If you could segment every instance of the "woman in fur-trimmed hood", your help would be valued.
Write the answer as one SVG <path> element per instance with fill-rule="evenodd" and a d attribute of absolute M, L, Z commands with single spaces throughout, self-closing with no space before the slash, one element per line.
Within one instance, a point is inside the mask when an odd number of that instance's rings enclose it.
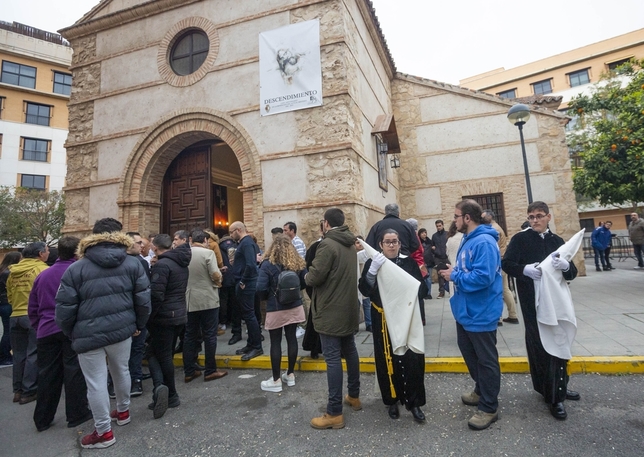
<path fill-rule="evenodd" d="M 56 297 L 56 322 L 66 335 L 72 339 L 72 347 L 79 354 L 123 341 L 130 337 L 138 330 L 144 329 L 150 313 L 150 294 L 149 281 L 141 264 L 133 257 L 127 255 L 127 249 L 132 246 L 133 240 L 123 232 L 92 234 L 80 241 L 77 253 L 79 260 L 69 267 L 62 278 L 60 287 Z"/>

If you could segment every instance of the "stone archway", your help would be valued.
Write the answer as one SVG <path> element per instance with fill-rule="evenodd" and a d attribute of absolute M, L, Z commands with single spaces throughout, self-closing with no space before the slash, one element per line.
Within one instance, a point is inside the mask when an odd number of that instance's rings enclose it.
<path fill-rule="evenodd" d="M 259 234 L 263 232 L 261 173 L 258 153 L 249 135 L 240 124 L 227 114 L 219 111 L 200 108 L 177 110 L 161 119 L 146 131 L 129 156 L 119 186 L 119 196 L 117 202 L 119 209 L 119 217 L 123 224 L 131 230 L 136 229 L 142 233 L 156 233 L 160 227 L 161 194 L 164 174 L 172 161 L 183 149 L 198 141 L 217 138 L 223 140 L 233 151 L 241 167 L 244 214 L 244 221 L 250 229 Z"/>

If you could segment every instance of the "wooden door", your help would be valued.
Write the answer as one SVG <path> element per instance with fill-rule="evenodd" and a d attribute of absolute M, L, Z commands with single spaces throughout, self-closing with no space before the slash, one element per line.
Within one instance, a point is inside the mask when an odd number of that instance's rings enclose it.
<path fill-rule="evenodd" d="M 196 227 L 207 228 L 212 226 L 212 216 L 213 212 L 212 201 L 210 155 L 210 146 L 183 150 L 172 163 L 168 169 L 164 178 L 163 193 L 163 231 L 171 235 L 178 230 L 191 230 Z"/>

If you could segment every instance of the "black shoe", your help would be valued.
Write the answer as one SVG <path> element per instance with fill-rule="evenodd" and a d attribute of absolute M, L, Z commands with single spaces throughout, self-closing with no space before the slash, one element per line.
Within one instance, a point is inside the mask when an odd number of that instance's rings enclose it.
<path fill-rule="evenodd" d="M 397 419 L 400 417 L 399 412 L 398 404 L 396 403 L 394 404 L 389 406 L 388 410 L 388 414 L 391 419 Z"/>
<path fill-rule="evenodd" d="M 37 430 L 38 432 L 42 432 L 47 430 L 51 427 L 52 423 L 49 423 L 49 424 L 41 426 L 37 426 Z"/>
<path fill-rule="evenodd" d="M 512 318 L 508 317 L 501 320 L 504 322 L 514 324 L 519 324 L 519 322 L 518 318 Z"/>
<path fill-rule="evenodd" d="M 237 355 L 241 355 L 249 353 L 249 352 L 254 349 L 252 347 L 247 345 L 247 346 L 244 347 L 235 351 L 236 356 Z"/>
<path fill-rule="evenodd" d="M 318 359 L 319 357 L 319 353 L 314 351 L 311 351 L 310 357 L 313 359 Z"/>
<path fill-rule="evenodd" d="M 131 381 L 131 387 L 130 396 L 132 397 L 136 397 L 142 395 L 143 391 L 142 386 L 142 382 L 140 379 L 136 379 Z"/>
<path fill-rule="evenodd" d="M 566 399 L 568 400 L 575 401 L 579 401 L 580 399 L 581 398 L 579 393 L 575 391 L 569 390 L 567 390 L 566 393 Z"/>
<path fill-rule="evenodd" d="M 567 418 L 567 414 L 563 402 L 558 402 L 560 403 L 550 404 L 549 406 L 550 412 L 552 416 L 558 420 L 564 420 Z"/>
<path fill-rule="evenodd" d="M 259 348 L 261 349 L 252 349 L 243 355 L 241 358 L 242 361 L 247 361 L 258 356 L 263 355 L 263 349 Z"/>
<path fill-rule="evenodd" d="M 609 271 L 612 269 L 609 267 L 603 267 L 603 271 Z"/>
<path fill-rule="evenodd" d="M 368 332 L 372 332 L 372 327 L 371 325 L 367 325 L 365 330 Z"/>
<path fill-rule="evenodd" d="M 168 407 L 171 408 L 175 408 L 179 406 L 180 404 L 180 400 L 178 394 L 174 394 L 176 395 L 169 397 L 168 402 Z"/>
<path fill-rule="evenodd" d="M 434 298 L 430 295 L 429 295 L 424 298 L 430 300 Z"/>
<path fill-rule="evenodd" d="M 422 411 L 419 407 L 412 407 L 410 410 L 415 421 L 418 422 L 424 422 L 426 418 L 425 417 L 424 413 Z"/>
<path fill-rule="evenodd" d="M 233 345 L 237 343 L 242 340 L 241 335 L 237 334 L 233 334 L 233 335 L 230 340 L 229 339 L 228 345 Z"/>
<path fill-rule="evenodd" d="M 603 270 L 598 266 L 596 266 L 596 271 L 600 272 Z"/>
<path fill-rule="evenodd" d="M 154 397 L 153 408 L 153 415 L 154 419 L 160 418 L 164 415 L 168 408 L 168 394 L 169 390 L 167 386 L 163 385 L 158 385 L 154 390 L 153 399 Z"/>
<path fill-rule="evenodd" d="M 93 418 L 91 411 L 88 411 L 85 416 L 77 420 L 68 422 L 67 427 L 70 428 L 74 428 L 84 423 Z"/>
<path fill-rule="evenodd" d="M 503 326 L 503 322 L 502 321 L 498 321 L 497 326 Z"/>

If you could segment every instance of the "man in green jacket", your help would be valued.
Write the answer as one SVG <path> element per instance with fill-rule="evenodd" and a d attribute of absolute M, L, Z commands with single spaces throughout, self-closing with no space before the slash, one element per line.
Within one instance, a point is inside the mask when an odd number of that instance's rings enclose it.
<path fill-rule="evenodd" d="M 36 278 L 42 271 L 48 268 L 45 262 L 49 255 L 49 250 L 45 242 L 35 242 L 26 246 L 22 252 L 23 258 L 19 263 L 12 266 L 7 281 L 7 292 L 8 300 L 12 307 L 12 313 L 10 317 L 10 336 L 13 353 L 13 382 L 14 402 L 18 402 L 23 405 L 35 400 L 37 396 L 37 377 L 38 373 L 37 360 L 37 338 L 36 331 L 32 328 L 28 314 L 28 306 L 29 296 Z"/>
<path fill-rule="evenodd" d="M 318 246 L 315 257 L 305 279 L 307 285 L 313 287 L 312 305 L 312 317 L 314 328 L 320 335 L 323 352 L 327 366 L 328 397 L 327 412 L 323 416 L 312 419 L 311 426 L 317 429 L 339 429 L 345 426 L 342 410 L 342 398 L 343 372 L 341 358 L 341 353 L 346 360 L 348 381 L 348 395 L 343 400 L 355 410 L 362 408 L 359 398 L 360 385 L 359 372 L 359 360 L 354 337 L 359 325 L 359 304 L 357 292 L 357 257 L 354 243 L 356 238 L 344 224 L 345 218 L 344 213 L 338 208 L 331 208 L 324 213 L 324 228 L 325 236 Z"/>

